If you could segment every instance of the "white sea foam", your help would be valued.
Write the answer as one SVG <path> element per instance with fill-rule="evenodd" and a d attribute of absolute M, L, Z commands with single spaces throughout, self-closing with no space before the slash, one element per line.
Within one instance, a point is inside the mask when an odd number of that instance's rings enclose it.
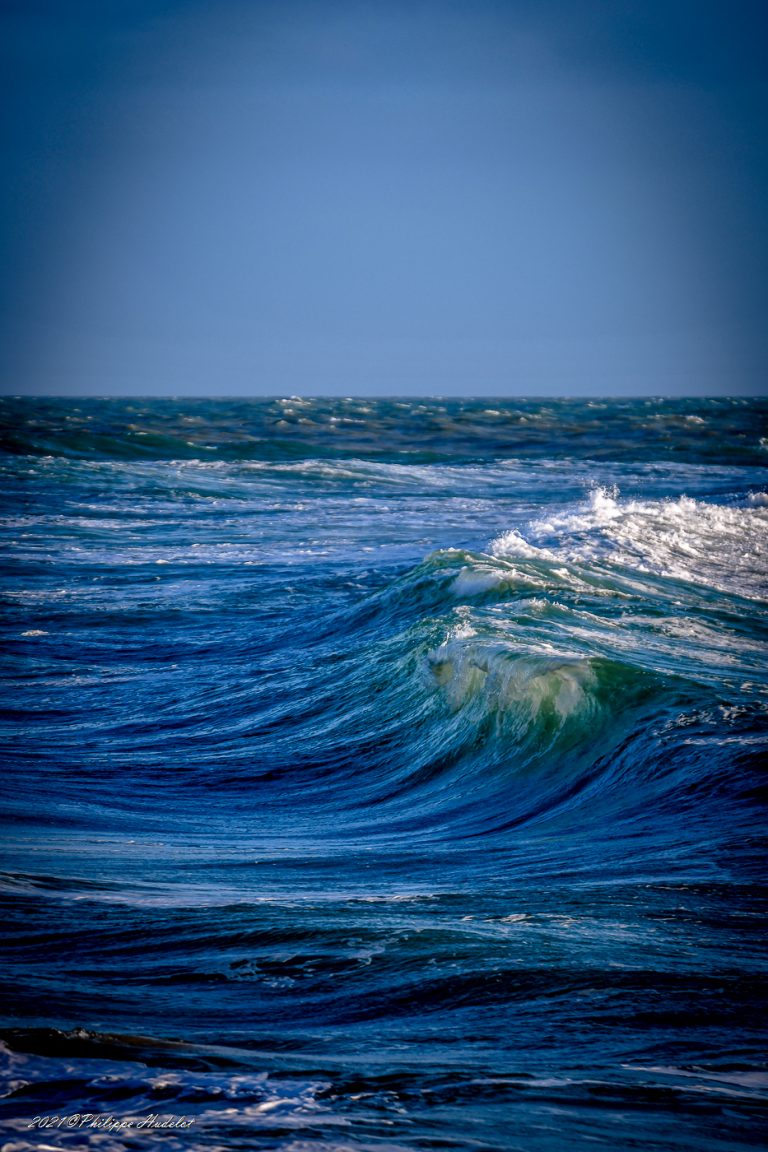
<path fill-rule="evenodd" d="M 543 516 L 529 523 L 524 535 L 516 530 L 502 534 L 489 545 L 491 554 L 498 557 L 538 557 L 544 559 L 559 559 L 574 565 L 593 564 L 614 566 L 665 576 L 755 598 L 765 594 L 768 584 L 768 506 L 758 499 L 750 499 L 745 506 L 714 505 L 682 496 L 675 500 L 619 500 L 617 492 L 597 489 L 580 509 Z"/>

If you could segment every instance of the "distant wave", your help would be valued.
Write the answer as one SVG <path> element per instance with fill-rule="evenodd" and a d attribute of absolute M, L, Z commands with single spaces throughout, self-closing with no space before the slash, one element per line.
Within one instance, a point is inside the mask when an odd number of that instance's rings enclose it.
<path fill-rule="evenodd" d="M 17 455 L 60 456 L 73 459 L 156 460 L 302 461 L 310 458 L 343 459 L 351 457 L 418 463 L 513 457 L 570 456 L 579 459 L 636 459 L 764 464 L 768 406 L 764 401 L 729 398 L 685 400 L 631 400 L 602 403 L 580 400 L 466 400 L 432 399 L 416 403 L 387 400 L 281 398 L 269 400 L 94 400 L 69 402 L 49 399 L 0 398 L 0 448 Z"/>

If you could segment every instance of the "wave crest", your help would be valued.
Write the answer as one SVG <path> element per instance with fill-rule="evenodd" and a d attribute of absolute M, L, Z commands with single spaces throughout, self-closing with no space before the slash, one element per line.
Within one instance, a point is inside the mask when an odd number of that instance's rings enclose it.
<path fill-rule="evenodd" d="M 768 588 L 768 509 L 760 502 L 749 500 L 745 506 L 715 505 L 682 495 L 674 500 L 620 500 L 615 490 L 596 489 L 580 509 L 547 515 L 530 522 L 524 535 L 518 530 L 507 531 L 491 541 L 490 554 L 499 558 L 536 557 L 578 565 L 591 564 L 621 568 L 662 576 L 752 598 L 764 596 Z"/>

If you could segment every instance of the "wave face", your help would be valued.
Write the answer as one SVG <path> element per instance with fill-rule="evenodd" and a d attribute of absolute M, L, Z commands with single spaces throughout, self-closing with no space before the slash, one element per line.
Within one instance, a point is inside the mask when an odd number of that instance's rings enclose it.
<path fill-rule="evenodd" d="M 7 1149 L 151 1147 L 150 1138 L 92 1127 L 28 1129 L 34 1116 L 187 1116 L 190 1128 L 161 1136 L 165 1149 L 419 1152 L 427 1148 L 559 1152 L 562 1147 L 724 1152 L 757 1147 L 765 1133 L 765 777 L 768 700 L 768 403 L 750 400 L 586 402 L 288 400 L 260 401 L 3 401 L 3 632 L 6 652 L 4 852 L 0 882 L 7 954 L 1 1054 L 8 1073 L 0 1110 Z"/>

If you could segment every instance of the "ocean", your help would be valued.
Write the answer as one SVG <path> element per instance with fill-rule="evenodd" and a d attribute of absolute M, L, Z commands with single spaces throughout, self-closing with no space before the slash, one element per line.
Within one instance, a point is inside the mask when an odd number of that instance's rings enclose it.
<path fill-rule="evenodd" d="M 765 900 L 768 583 L 768 400 L 386 400 L 290 398 L 262 400 L 4 399 L 1 403 L 4 668 L 2 1122 L 4 1152 L 44 1149 L 280 1150 L 284 1152 L 624 1152 L 728 1152 L 765 1146 L 767 1113 Z"/>

